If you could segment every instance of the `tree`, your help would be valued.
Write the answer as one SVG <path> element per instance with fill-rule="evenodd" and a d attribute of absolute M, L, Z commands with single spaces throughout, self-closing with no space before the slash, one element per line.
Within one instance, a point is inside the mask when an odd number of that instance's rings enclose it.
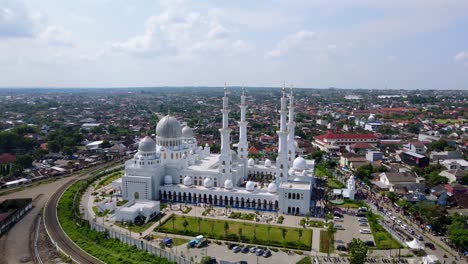
<path fill-rule="evenodd" d="M 267 229 L 268 241 L 270 241 L 270 236 L 271 228 L 272 228 L 270 224 L 268 224 Z"/>
<path fill-rule="evenodd" d="M 301 229 L 299 229 L 297 230 L 298 234 L 298 239 L 300 243 L 303 234 L 303 230 Z"/>
<path fill-rule="evenodd" d="M 105 140 L 101 143 L 101 148 L 108 148 L 112 147 L 112 145 L 109 141 Z"/>
<path fill-rule="evenodd" d="M 197 217 L 198 231 L 199 234 L 200 232 L 201 224 L 201 220 L 203 220 L 199 217 Z"/>
<path fill-rule="evenodd" d="M 175 216 L 173 216 L 171 217 L 172 225 L 172 229 L 175 230 Z"/>
<path fill-rule="evenodd" d="M 224 222 L 224 233 L 225 237 L 227 237 L 227 233 L 228 233 L 229 226 L 228 222 Z"/>
<path fill-rule="evenodd" d="M 350 256 L 349 261 L 350 259 L 350 264 L 361 264 L 365 263 L 365 260 L 367 256 L 368 248 L 363 241 L 359 239 L 354 238 L 351 242 L 348 247 L 348 252 Z"/>
<path fill-rule="evenodd" d="M 184 232 L 186 233 L 187 231 L 187 227 L 189 224 L 186 218 L 184 216 L 182 224 L 184 228 Z"/>
<path fill-rule="evenodd" d="M 283 244 L 287 243 L 286 242 L 286 238 L 285 240 L 286 237 L 287 231 L 285 228 L 281 228 L 282 236 L 283 240 Z"/>
<path fill-rule="evenodd" d="M 394 192 L 387 192 L 387 194 L 386 195 L 389 200 L 393 203 L 397 201 L 398 199 L 398 195 Z"/>
<path fill-rule="evenodd" d="M 326 232 L 328 237 L 328 241 L 330 241 L 330 243 L 328 243 L 327 254 L 329 254 L 331 249 L 332 249 L 334 240 L 334 234 L 336 233 L 337 229 L 335 228 L 333 223 L 329 223 L 327 228 L 327 232 Z"/>
<path fill-rule="evenodd" d="M 242 239 L 243 232 L 242 228 L 239 228 L 238 232 L 239 234 L 239 243 Z"/>
<path fill-rule="evenodd" d="M 458 214 L 454 214 L 451 218 L 451 223 L 448 227 L 448 237 L 451 242 L 458 248 L 462 248 L 463 246 L 468 245 L 468 231 L 466 223 L 467 223 L 468 219 L 468 217 L 463 215 Z"/>
<path fill-rule="evenodd" d="M 16 162 L 19 166 L 23 168 L 27 168 L 32 166 L 32 163 L 34 159 L 31 155 L 18 155 L 17 158 Z"/>

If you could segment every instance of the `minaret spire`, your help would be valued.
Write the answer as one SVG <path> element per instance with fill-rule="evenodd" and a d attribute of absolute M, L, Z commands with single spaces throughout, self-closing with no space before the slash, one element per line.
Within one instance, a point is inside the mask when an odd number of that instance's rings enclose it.
<path fill-rule="evenodd" d="M 276 165 L 276 182 L 278 186 L 283 182 L 287 180 L 288 167 L 288 163 L 287 148 L 288 150 L 287 141 L 287 137 L 288 133 L 286 120 L 287 118 L 287 101 L 285 85 L 283 84 L 281 101 L 280 116 L 280 129 L 277 133 L 279 138 L 278 155 Z"/>
<path fill-rule="evenodd" d="M 238 152 L 238 156 L 241 160 L 245 161 L 247 160 L 248 152 L 247 131 L 247 127 L 248 123 L 246 120 L 246 110 L 247 106 L 245 103 L 245 89 L 242 85 L 241 100 L 240 108 L 241 112 L 241 119 L 239 123 L 238 121 L 239 127 L 239 135 Z"/>
<path fill-rule="evenodd" d="M 289 99 L 289 105 L 288 126 L 288 163 L 291 167 L 296 155 L 295 144 L 295 124 L 294 119 L 295 109 L 293 91 L 293 85 L 291 85 Z"/>
<path fill-rule="evenodd" d="M 231 169 L 232 157 L 230 145 L 230 134 L 231 130 L 229 127 L 228 115 L 230 111 L 229 106 L 228 96 L 229 92 L 225 83 L 224 90 L 224 95 L 222 99 L 223 103 L 223 107 L 221 111 L 222 113 L 222 127 L 223 128 L 219 129 L 221 136 L 221 152 L 220 159 L 219 172 L 222 173 L 225 179 L 231 178 Z"/>

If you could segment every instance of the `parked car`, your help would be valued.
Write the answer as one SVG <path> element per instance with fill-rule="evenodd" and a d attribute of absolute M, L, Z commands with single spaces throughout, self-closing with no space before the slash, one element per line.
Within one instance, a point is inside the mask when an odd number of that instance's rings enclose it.
<path fill-rule="evenodd" d="M 343 222 L 343 219 L 341 218 L 337 218 L 333 220 L 336 222 Z"/>
<path fill-rule="evenodd" d="M 246 261 L 240 261 L 236 262 L 236 264 L 248 264 L 248 262 Z"/>
<path fill-rule="evenodd" d="M 375 247 L 375 243 L 372 241 L 365 241 L 364 243 L 369 247 Z"/>
<path fill-rule="evenodd" d="M 367 226 L 369 225 L 365 222 L 362 222 L 358 225 L 361 226 Z"/>
<path fill-rule="evenodd" d="M 427 242 L 427 243 L 424 244 L 425 246 L 433 250 L 435 250 L 436 249 L 434 244 L 432 243 Z"/>
<path fill-rule="evenodd" d="M 358 221 L 361 222 L 367 222 L 369 221 L 365 218 L 359 218 Z"/>
<path fill-rule="evenodd" d="M 229 244 L 228 245 L 228 249 L 231 250 L 236 246 L 238 245 L 231 243 Z"/>
<path fill-rule="evenodd" d="M 335 225 L 335 228 L 340 230 L 344 230 L 344 227 L 341 225 Z"/>
<path fill-rule="evenodd" d="M 339 216 L 334 216 L 333 219 L 335 220 L 343 218 Z"/>
<path fill-rule="evenodd" d="M 235 253 L 237 253 L 241 251 L 241 247 L 240 246 L 237 246 L 233 247 L 232 251 Z"/>
<path fill-rule="evenodd" d="M 416 237 L 419 241 L 423 241 L 424 239 L 422 235 L 415 235 L 415 239 Z"/>
<path fill-rule="evenodd" d="M 336 248 L 337 250 L 342 251 L 347 251 L 347 250 L 346 246 L 342 245 L 338 245 Z"/>
<path fill-rule="evenodd" d="M 269 250 L 265 250 L 264 254 L 263 252 L 263 257 L 265 257 L 266 258 L 271 256 L 271 251 Z"/>
<path fill-rule="evenodd" d="M 360 214 L 359 212 L 355 215 L 358 217 L 365 217 L 366 215 L 366 214 L 361 212 Z"/>
<path fill-rule="evenodd" d="M 371 234 L 371 230 L 369 229 L 360 229 L 360 233 L 363 234 Z"/>
<path fill-rule="evenodd" d="M 407 225 L 403 224 L 399 225 L 405 230 L 407 230 Z"/>
<path fill-rule="evenodd" d="M 249 251 L 249 247 L 248 246 L 244 246 L 243 248 L 242 246 L 241 252 L 244 253 L 248 253 Z"/>
<path fill-rule="evenodd" d="M 249 251 L 251 252 L 249 253 L 255 253 L 257 249 L 256 247 L 250 247 Z"/>
<path fill-rule="evenodd" d="M 257 256 L 262 256 L 264 252 L 264 250 L 262 249 L 257 249 L 255 253 Z"/>

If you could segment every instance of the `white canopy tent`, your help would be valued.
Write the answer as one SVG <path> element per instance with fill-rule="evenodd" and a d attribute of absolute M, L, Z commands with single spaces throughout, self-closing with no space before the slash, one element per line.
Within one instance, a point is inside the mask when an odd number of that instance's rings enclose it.
<path fill-rule="evenodd" d="M 438 258 L 434 255 L 428 255 L 423 257 L 423 264 L 434 264 L 438 262 Z"/>
<path fill-rule="evenodd" d="M 416 239 L 411 240 L 413 241 L 407 242 L 406 241 L 407 246 L 411 249 L 415 250 L 424 249 L 424 246 Z"/>

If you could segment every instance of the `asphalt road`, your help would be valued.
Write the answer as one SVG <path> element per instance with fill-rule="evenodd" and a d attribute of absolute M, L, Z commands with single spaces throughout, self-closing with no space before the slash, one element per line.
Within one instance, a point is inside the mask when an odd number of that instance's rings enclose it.
<path fill-rule="evenodd" d="M 72 241 L 69 238 L 65 233 L 61 227 L 57 217 L 57 208 L 58 202 L 61 196 L 66 190 L 70 186 L 79 179 L 90 177 L 91 173 L 101 168 L 111 164 L 106 164 L 101 166 L 94 168 L 77 178 L 71 179 L 62 186 L 54 193 L 46 204 L 44 208 L 44 224 L 46 227 L 53 244 L 57 246 L 75 261 L 83 264 L 90 263 L 102 263 L 101 261 L 90 255 L 79 247 Z"/>

